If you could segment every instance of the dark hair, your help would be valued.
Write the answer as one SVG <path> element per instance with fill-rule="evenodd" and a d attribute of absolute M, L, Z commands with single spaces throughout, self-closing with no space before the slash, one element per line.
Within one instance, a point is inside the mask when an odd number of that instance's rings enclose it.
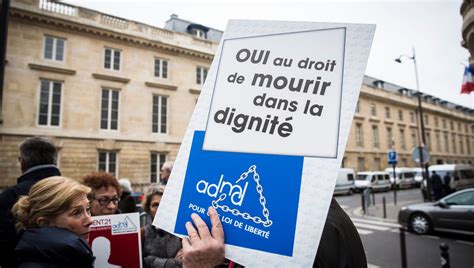
<path fill-rule="evenodd" d="M 151 212 L 149 208 L 150 207 L 152 198 L 156 195 L 158 196 L 162 196 L 163 195 L 164 189 L 162 188 L 154 188 L 156 189 L 152 189 L 150 194 L 147 195 L 145 201 L 143 208 L 144 210 L 147 214 L 151 214 Z"/>
<path fill-rule="evenodd" d="M 116 178 L 111 174 L 106 172 L 101 171 L 99 172 L 95 172 L 91 174 L 84 177 L 83 178 L 83 184 L 91 188 L 92 188 L 92 190 L 91 195 L 96 190 L 98 190 L 104 187 L 106 188 L 110 186 L 115 188 L 119 197 L 121 196 L 122 190 Z"/>
<path fill-rule="evenodd" d="M 30 168 L 41 165 L 45 165 L 49 164 L 56 165 L 57 157 L 57 152 L 56 148 L 51 139 L 44 137 L 31 137 L 26 139 L 20 144 L 19 149 L 20 153 L 20 157 L 24 164 L 23 168 L 25 171 Z"/>

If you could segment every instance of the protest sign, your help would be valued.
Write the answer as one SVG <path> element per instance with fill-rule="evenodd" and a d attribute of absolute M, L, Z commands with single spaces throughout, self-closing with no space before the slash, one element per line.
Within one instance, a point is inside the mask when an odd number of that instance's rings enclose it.
<path fill-rule="evenodd" d="M 140 223 L 138 213 L 129 213 L 127 214 L 120 214 L 92 217 L 93 222 L 90 228 L 89 243 L 96 259 L 94 263 L 95 267 L 112 267 L 117 268 L 121 267 L 142 268 L 141 254 Z"/>
<path fill-rule="evenodd" d="M 268 21 L 246 21 L 236 20 L 229 22 L 205 83 L 185 136 L 154 224 L 167 231 L 180 235 L 186 235 L 185 222 L 190 220 L 191 213 L 196 213 L 209 222 L 206 209 L 212 205 L 218 210 L 225 231 L 226 257 L 247 266 L 311 266 L 315 256 L 343 155 L 375 29 L 375 25 Z"/>

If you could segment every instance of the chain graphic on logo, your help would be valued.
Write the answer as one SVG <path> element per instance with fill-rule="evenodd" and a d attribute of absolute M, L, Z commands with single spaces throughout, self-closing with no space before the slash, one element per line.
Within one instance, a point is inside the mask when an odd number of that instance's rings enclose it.
<path fill-rule="evenodd" d="M 260 177 L 256 170 L 256 165 L 251 165 L 247 172 L 242 173 L 240 177 L 236 182 L 237 183 L 246 179 L 250 173 L 253 173 L 253 178 L 256 183 L 256 190 L 259 195 L 259 201 L 262 207 L 262 213 L 265 218 L 265 221 L 260 218 L 261 217 L 256 216 L 252 216 L 247 212 L 241 212 L 237 209 L 233 208 L 233 209 L 226 205 L 220 205 L 219 202 L 225 200 L 227 196 L 225 193 L 221 194 L 217 200 L 212 200 L 212 205 L 216 210 L 219 208 L 224 212 L 231 212 L 235 216 L 240 216 L 246 220 L 250 219 L 257 224 L 263 224 L 263 226 L 267 227 L 271 226 L 273 222 L 269 218 L 270 213 L 266 206 L 266 199 L 263 194 L 263 188 L 260 182 Z"/>

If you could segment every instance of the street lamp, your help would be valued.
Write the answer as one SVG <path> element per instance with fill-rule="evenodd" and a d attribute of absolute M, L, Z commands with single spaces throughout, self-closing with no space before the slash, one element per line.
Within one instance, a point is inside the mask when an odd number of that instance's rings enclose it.
<path fill-rule="evenodd" d="M 407 58 L 413 60 L 415 72 L 416 86 L 416 93 L 418 101 L 418 109 L 420 120 L 420 125 L 418 125 L 418 129 L 421 125 L 421 138 L 422 144 L 419 144 L 420 166 L 426 172 L 422 172 L 423 176 L 427 183 L 427 194 L 428 200 L 431 200 L 431 183 L 429 177 L 428 165 L 424 165 L 424 161 L 423 156 L 422 147 L 424 147 L 426 143 L 425 134 L 424 120 L 423 113 L 421 97 L 421 94 L 419 90 L 419 83 L 417 66 L 415 50 L 412 46 L 412 56 L 410 56 L 403 54 L 399 56 L 399 57 L 395 59 L 396 62 L 401 63 L 403 58 Z"/>

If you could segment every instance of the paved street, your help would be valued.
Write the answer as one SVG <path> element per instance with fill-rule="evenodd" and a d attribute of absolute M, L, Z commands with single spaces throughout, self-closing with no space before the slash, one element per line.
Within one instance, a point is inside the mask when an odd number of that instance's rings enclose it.
<path fill-rule="evenodd" d="M 375 206 L 370 207 L 365 215 L 362 213 L 361 204 L 361 198 L 360 194 L 355 194 L 351 196 L 335 196 L 339 203 L 346 211 L 359 231 L 366 253 L 368 261 L 371 267 L 401 267 L 400 238 L 399 226 L 397 222 L 398 211 L 401 206 L 416 203 L 422 202 L 422 198 L 419 189 L 404 190 L 397 191 L 397 207 L 393 203 L 393 192 L 379 193 L 375 193 Z M 407 267 L 441 267 L 440 262 L 440 252 L 439 245 L 444 242 L 449 246 L 449 250 L 451 263 L 451 267 L 474 267 L 474 237 L 470 236 L 436 232 L 428 235 L 420 236 L 406 231 Z M 387 218 L 383 219 L 382 198 L 386 198 Z"/>

